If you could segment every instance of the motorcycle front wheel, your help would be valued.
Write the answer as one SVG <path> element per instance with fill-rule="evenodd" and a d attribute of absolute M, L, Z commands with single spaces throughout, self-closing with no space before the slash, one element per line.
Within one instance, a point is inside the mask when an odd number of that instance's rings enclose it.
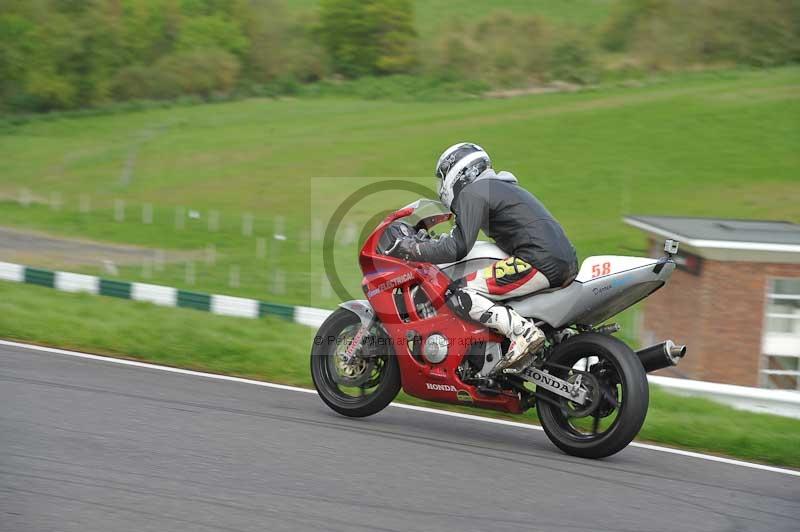
<path fill-rule="evenodd" d="M 637 435 L 645 420 L 649 403 L 649 389 L 645 370 L 633 351 L 623 342 L 611 336 L 595 333 L 583 333 L 575 336 L 558 345 L 544 364 L 544 368 L 555 376 L 573 382 L 580 376 L 584 385 L 589 391 L 586 404 L 580 405 L 544 389 L 537 389 L 537 409 L 539 418 L 546 435 L 555 445 L 568 454 L 586 458 L 601 458 L 615 454 L 627 446 Z"/>
<path fill-rule="evenodd" d="M 388 406 L 401 390 L 400 370 L 389 338 L 378 324 L 374 325 L 363 339 L 351 359 L 346 356 L 347 350 L 361 327 L 361 320 L 349 310 L 339 308 L 331 314 L 321 326 L 315 337 L 311 353 L 311 374 L 314 385 L 324 403 L 340 414 L 351 417 L 365 417 L 376 413 Z"/>

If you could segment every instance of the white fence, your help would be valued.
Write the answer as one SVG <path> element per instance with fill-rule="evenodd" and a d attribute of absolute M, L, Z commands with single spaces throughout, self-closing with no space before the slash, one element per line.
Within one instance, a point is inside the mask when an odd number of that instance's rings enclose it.
<path fill-rule="evenodd" d="M 749 387 L 659 376 L 649 375 L 648 377 L 651 383 L 662 387 L 668 391 L 679 395 L 703 397 L 726 404 L 738 409 L 761 413 L 765 413 L 800 419 L 800 392 Z"/>

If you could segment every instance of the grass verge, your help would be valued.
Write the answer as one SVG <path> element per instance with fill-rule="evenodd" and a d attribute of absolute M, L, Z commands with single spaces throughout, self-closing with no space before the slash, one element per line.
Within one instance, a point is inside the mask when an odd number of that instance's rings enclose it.
<path fill-rule="evenodd" d="M 600 253 L 637 254 L 645 252 L 647 242 L 640 231 L 621 223 L 624 214 L 661 214 L 798 220 L 798 200 L 800 67 L 755 72 L 741 71 L 688 74 L 641 87 L 607 87 L 575 93 L 531 95 L 517 98 L 406 102 L 330 97 L 273 100 L 263 99 L 31 122 L 0 133 L 0 225 L 44 231 L 55 235 L 174 250 L 215 250 L 215 260 L 198 260 L 189 276 L 183 260 L 156 269 L 142 264 L 120 265 L 120 278 L 197 290 L 321 307 L 332 307 L 339 297 L 323 288 L 320 234 L 337 209 L 356 190 L 382 181 L 407 180 L 430 188 L 434 185 L 431 166 L 443 148 L 463 139 L 479 142 L 490 151 L 498 169 L 511 170 L 543 201 L 563 225 L 582 258 Z M 358 295 L 361 278 L 356 259 L 360 232 L 374 227 L 374 216 L 410 202 L 420 194 L 391 190 L 371 195 L 349 210 L 337 236 L 336 266 L 350 292 Z M 77 271 L 39 252 L 24 260 L 0 248 L 2 259 L 42 267 Z M 398 83 L 393 92 L 407 92 L 408 87 L 399 80 L 361 80 L 362 97 L 388 90 L 382 83 Z M 103 275 L 102 255 L 80 264 L 80 273 Z M 243 230 L 245 214 L 255 217 L 249 235 Z M 33 202 L 17 201 L 28 192 Z M 145 223 L 145 206 L 149 206 L 150 220 Z"/>
<path fill-rule="evenodd" d="M 0 282 L 0 337 L 135 359 L 173 366 L 308 387 L 311 383 L 308 367 L 308 354 L 314 331 L 307 327 L 272 318 L 253 320 L 224 317 L 185 309 L 161 308 L 146 303 L 118 300 L 82 294 L 70 294 L 34 286 Z M 639 439 L 762 462 L 800 468 L 800 456 L 796 451 L 800 428 L 800 420 L 739 411 L 707 400 L 675 396 L 653 387 L 648 417 Z M 490 413 L 464 407 L 435 404 L 401 395 L 402 402 L 478 414 Z M 536 423 L 536 412 L 529 412 L 522 416 L 496 414 L 492 416 Z"/>

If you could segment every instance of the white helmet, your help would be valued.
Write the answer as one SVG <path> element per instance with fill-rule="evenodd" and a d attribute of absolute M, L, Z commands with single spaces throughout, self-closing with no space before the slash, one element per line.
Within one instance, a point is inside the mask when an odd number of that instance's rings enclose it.
<path fill-rule="evenodd" d="M 438 159 L 435 174 L 438 180 L 438 191 L 440 200 L 449 210 L 452 203 L 462 188 L 471 182 L 484 171 L 492 166 L 490 157 L 478 144 L 463 142 L 454 145 L 446 149 Z"/>

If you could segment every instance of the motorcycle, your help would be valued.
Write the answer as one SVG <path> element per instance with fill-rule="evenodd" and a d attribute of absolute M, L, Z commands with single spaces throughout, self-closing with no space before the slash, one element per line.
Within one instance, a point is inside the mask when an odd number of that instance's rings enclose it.
<path fill-rule="evenodd" d="M 622 256 L 597 256 L 586 258 L 572 284 L 503 302 L 534 321 L 547 335 L 545 347 L 518 367 L 495 369 L 508 349 L 508 340 L 479 324 L 459 317 L 448 305 L 452 281 L 509 257 L 493 243 L 478 241 L 468 255 L 456 263 L 438 265 L 405 261 L 384 254 L 399 236 L 432 237 L 434 226 L 447 222 L 453 216 L 440 202 L 421 199 L 387 216 L 367 238 L 358 258 L 363 274 L 362 287 L 367 299 L 344 302 L 321 325 L 311 351 L 311 374 L 320 398 L 333 410 L 348 417 L 372 416 L 387 406 L 401 390 L 412 396 L 427 400 L 520 414 L 534 407 L 548 439 L 567 454 L 588 458 L 607 457 L 625 448 L 639 432 L 648 411 L 649 391 L 646 373 L 677 364 L 687 351 L 670 340 L 636 352 L 613 335 L 620 327 L 605 321 L 665 286 L 676 266 L 677 241 L 666 240 L 664 257 L 658 259 Z"/>

